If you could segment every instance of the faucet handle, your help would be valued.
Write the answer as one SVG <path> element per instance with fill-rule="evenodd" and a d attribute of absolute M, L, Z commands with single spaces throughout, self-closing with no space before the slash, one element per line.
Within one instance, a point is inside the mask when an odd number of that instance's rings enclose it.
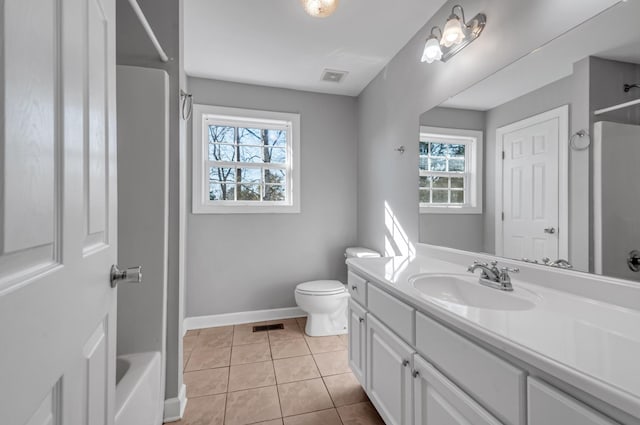
<path fill-rule="evenodd" d="M 515 268 L 503 267 L 499 270 L 504 273 L 519 273 L 520 271 L 520 269 L 519 268 Z"/>
<path fill-rule="evenodd" d="M 496 267 L 498 263 L 498 261 L 496 260 L 494 260 L 490 262 L 490 265 L 494 267 Z"/>
<path fill-rule="evenodd" d="M 487 263 L 486 262 L 482 262 L 477 260 L 474 260 L 473 263 L 475 265 L 487 266 Z"/>

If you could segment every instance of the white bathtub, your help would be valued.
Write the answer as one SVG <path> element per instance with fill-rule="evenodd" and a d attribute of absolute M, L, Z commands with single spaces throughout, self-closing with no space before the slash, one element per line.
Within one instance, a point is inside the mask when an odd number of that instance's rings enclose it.
<path fill-rule="evenodd" d="M 116 366 L 116 408 L 115 425 L 162 425 L 163 413 L 163 392 L 161 362 L 160 352 L 144 352 L 140 353 L 118 356 Z"/>

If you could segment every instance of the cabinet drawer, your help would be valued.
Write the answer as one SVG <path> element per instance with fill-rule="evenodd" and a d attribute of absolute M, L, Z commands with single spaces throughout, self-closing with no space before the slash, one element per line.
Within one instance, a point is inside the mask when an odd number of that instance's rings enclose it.
<path fill-rule="evenodd" d="M 363 306 L 367 307 L 367 285 L 366 280 L 357 275 L 349 270 L 348 275 L 348 290 L 352 298 Z"/>
<path fill-rule="evenodd" d="M 415 310 L 411 307 L 373 285 L 368 285 L 368 310 L 406 341 L 413 345 L 415 344 L 415 332 L 414 318 Z"/>
<path fill-rule="evenodd" d="M 525 407 L 526 399 L 525 394 L 526 376 L 524 372 L 440 324 L 420 313 L 416 314 L 416 346 L 419 352 L 462 388 L 502 421 L 508 424 L 516 425 L 525 424 Z"/>
<path fill-rule="evenodd" d="M 564 393 L 534 378 L 528 378 L 528 425 L 564 424 L 597 425 L 615 425 L 617 423 L 603 416 L 589 407 L 583 404 Z"/>

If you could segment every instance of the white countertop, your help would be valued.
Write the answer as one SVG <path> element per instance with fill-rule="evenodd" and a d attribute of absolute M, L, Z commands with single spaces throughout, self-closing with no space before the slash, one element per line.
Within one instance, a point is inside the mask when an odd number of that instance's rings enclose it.
<path fill-rule="evenodd" d="M 549 281 L 543 286 L 524 281 L 526 273 L 512 275 L 515 297 L 529 290 L 538 296 L 532 310 L 506 311 L 464 306 L 425 296 L 409 283 L 410 277 L 424 273 L 466 273 L 466 265 L 419 256 L 413 259 L 402 257 L 367 259 L 350 259 L 346 262 L 352 270 L 374 282 L 418 309 L 486 342 L 507 353 L 568 383 L 636 417 L 640 417 L 640 311 L 549 288 Z M 548 279 L 562 278 L 562 274 L 549 270 Z"/>

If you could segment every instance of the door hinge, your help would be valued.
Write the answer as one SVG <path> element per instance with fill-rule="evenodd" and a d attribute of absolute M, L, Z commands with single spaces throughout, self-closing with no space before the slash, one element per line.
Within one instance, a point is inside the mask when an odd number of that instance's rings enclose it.
<path fill-rule="evenodd" d="M 502 159 L 504 160 L 506 157 L 505 151 L 502 151 Z"/>
<path fill-rule="evenodd" d="M 502 221 L 504 221 L 505 217 L 504 211 L 503 213 L 502 211 L 501 216 Z"/>

